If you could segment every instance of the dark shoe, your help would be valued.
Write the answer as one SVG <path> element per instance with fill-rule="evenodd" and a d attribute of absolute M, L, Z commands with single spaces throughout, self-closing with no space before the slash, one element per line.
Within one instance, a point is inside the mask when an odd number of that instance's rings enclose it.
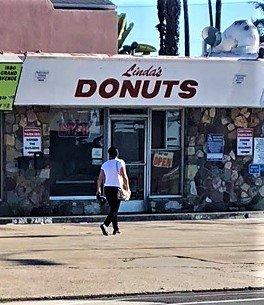
<path fill-rule="evenodd" d="M 118 229 L 114 229 L 113 234 L 113 235 L 120 234 L 121 234 L 120 230 Z"/>
<path fill-rule="evenodd" d="M 103 235 L 108 236 L 109 235 L 107 229 L 107 228 L 103 223 L 101 226 L 100 224 L 100 228 L 101 230 Z"/>

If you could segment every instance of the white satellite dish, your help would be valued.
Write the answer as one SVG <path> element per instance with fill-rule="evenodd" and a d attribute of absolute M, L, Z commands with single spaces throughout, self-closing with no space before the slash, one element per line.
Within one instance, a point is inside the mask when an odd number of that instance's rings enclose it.
<path fill-rule="evenodd" d="M 217 46 L 221 43 L 222 39 L 222 35 L 220 31 L 214 27 L 213 26 L 209 26 L 205 28 L 204 28 L 202 32 L 202 38 L 204 39 L 205 43 L 211 46 L 212 48 Z"/>

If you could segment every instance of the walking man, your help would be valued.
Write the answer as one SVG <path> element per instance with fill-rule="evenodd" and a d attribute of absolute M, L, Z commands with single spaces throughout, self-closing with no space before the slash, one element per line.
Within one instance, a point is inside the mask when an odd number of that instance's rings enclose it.
<path fill-rule="evenodd" d="M 110 211 L 103 224 L 100 225 L 103 235 L 109 235 L 107 228 L 112 221 L 114 235 L 120 233 L 117 216 L 120 205 L 120 199 L 118 199 L 118 189 L 122 188 L 129 192 L 130 192 L 128 176 L 127 177 L 125 162 L 118 158 L 118 149 L 113 147 L 108 148 L 109 160 L 104 163 L 101 167 L 101 169 L 97 183 L 97 196 L 101 196 L 102 192 L 101 188 L 104 183 L 104 192 L 108 203 L 110 207 Z"/>

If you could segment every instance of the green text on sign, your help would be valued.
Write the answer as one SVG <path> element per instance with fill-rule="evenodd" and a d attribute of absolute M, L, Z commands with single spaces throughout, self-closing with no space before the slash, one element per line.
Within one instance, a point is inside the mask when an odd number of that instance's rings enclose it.
<path fill-rule="evenodd" d="M 12 108 L 17 88 L 22 68 L 22 63 L 0 63 L 0 111 L 3 110 L 12 110 Z"/>

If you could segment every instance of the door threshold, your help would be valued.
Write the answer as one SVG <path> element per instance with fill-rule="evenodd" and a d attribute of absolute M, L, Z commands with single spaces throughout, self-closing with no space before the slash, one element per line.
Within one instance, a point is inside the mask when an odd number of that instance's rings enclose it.
<path fill-rule="evenodd" d="M 51 196 L 48 198 L 52 201 L 61 201 L 70 200 L 70 201 L 77 200 L 75 201 L 80 200 L 96 200 L 96 196 Z"/>

